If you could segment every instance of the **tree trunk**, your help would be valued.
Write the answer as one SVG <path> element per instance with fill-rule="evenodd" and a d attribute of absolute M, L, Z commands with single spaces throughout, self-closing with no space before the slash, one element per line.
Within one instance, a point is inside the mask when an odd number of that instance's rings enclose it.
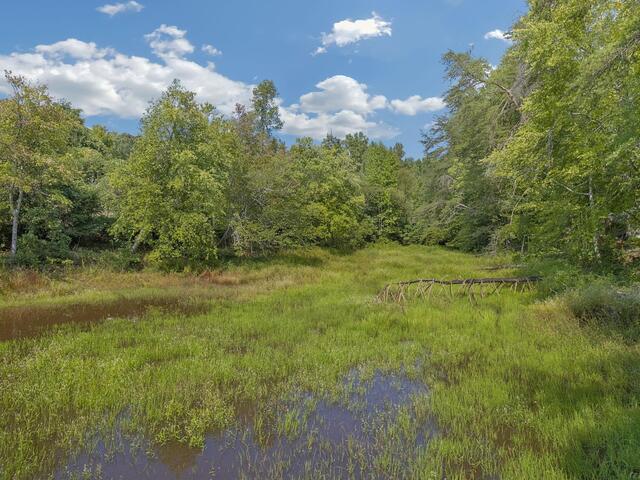
<path fill-rule="evenodd" d="M 131 247 L 131 253 L 136 253 L 137 250 L 142 242 L 144 236 L 142 230 L 136 237 Z"/>
<path fill-rule="evenodd" d="M 589 180 L 589 189 L 588 193 L 589 205 L 591 212 L 591 217 L 594 218 L 596 213 L 594 212 L 595 204 L 592 178 L 590 175 Z M 592 238 L 592 244 L 594 252 L 596 259 L 600 259 L 600 254 L 597 230 L 594 225 L 594 232 Z"/>
<path fill-rule="evenodd" d="M 11 250 L 11 258 L 15 258 L 17 252 L 18 230 L 19 217 L 23 198 L 23 192 L 21 189 L 18 194 L 18 197 L 14 204 L 12 193 L 10 195 L 10 199 L 12 218 Z"/>

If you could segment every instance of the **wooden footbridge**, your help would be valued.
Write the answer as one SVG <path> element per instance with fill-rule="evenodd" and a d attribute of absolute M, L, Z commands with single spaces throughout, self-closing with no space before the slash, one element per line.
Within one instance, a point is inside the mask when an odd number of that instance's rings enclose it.
<path fill-rule="evenodd" d="M 450 280 L 432 279 L 419 279 L 388 284 L 379 292 L 377 299 L 381 302 L 393 302 L 400 303 L 412 298 L 430 298 L 434 295 L 446 295 L 451 298 L 458 294 L 466 296 L 474 302 L 478 296 L 483 297 L 499 293 L 503 288 L 515 292 L 522 292 L 533 289 L 533 286 L 542 279 L 537 276 L 526 276 L 528 277 L 494 278 L 475 278 Z"/>

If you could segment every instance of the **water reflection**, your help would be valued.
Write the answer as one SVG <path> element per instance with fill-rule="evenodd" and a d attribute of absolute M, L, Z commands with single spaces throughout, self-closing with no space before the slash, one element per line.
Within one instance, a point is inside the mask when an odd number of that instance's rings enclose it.
<path fill-rule="evenodd" d="M 188 301 L 180 297 L 170 298 L 124 298 L 109 302 L 35 306 L 29 305 L 0 308 L 0 341 L 32 337 L 42 334 L 56 326 L 70 323 L 82 325 L 90 325 L 111 318 L 136 318 L 144 316 L 152 309 L 159 309 L 164 312 L 191 315 L 201 313 L 207 310 L 208 306 L 203 302 Z"/>
<path fill-rule="evenodd" d="M 436 430 L 434 424 L 420 412 L 429 392 L 424 384 L 409 379 L 405 376 L 376 373 L 371 380 L 362 381 L 355 372 L 345 378 L 344 386 L 347 392 L 340 401 L 330 401 L 307 395 L 298 398 L 280 409 L 280 426 L 285 415 L 293 425 L 299 426 L 294 434 L 282 430 L 267 436 L 257 434 L 252 423 L 238 426 L 222 433 L 209 435 L 206 439 L 204 449 L 192 449 L 179 444 L 170 444 L 154 449 L 135 447 L 132 442 L 120 439 L 120 447 L 113 453 L 101 442 L 93 454 L 81 456 L 56 474 L 56 478 L 80 477 L 83 473 L 91 478 L 116 479 L 191 479 L 232 478 L 404 478 L 410 475 L 411 463 L 420 453 Z"/>

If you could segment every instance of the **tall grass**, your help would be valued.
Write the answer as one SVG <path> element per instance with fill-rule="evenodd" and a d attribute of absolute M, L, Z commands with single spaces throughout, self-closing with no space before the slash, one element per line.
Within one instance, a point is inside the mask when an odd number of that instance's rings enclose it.
<path fill-rule="evenodd" d="M 584 327 L 566 306 L 558 301 L 535 303 L 532 295 L 507 292 L 473 304 L 463 297 L 452 300 L 442 297 L 398 306 L 374 303 L 374 295 L 386 282 L 414 278 L 487 276 L 483 269 L 496 261 L 435 248 L 389 246 L 372 247 L 346 256 L 317 251 L 277 260 L 230 267 L 227 274 L 254 279 L 235 285 L 210 284 L 207 288 L 239 292 L 217 298 L 208 313 L 191 317 L 154 314 L 140 321 L 111 320 L 84 331 L 70 325 L 41 338 L 0 343 L 0 478 L 31 478 L 54 470 L 58 460 L 86 448 L 97 433 L 107 437 L 116 424 L 130 434 L 141 434 L 158 444 L 176 441 L 199 448 L 207 433 L 228 428 L 251 404 L 257 428 L 269 415 L 269 407 L 300 393 L 331 395 L 353 367 L 365 373 L 403 371 L 428 385 L 431 393 L 423 408 L 438 422 L 440 434 L 424 447 L 424 452 L 411 460 L 414 478 L 483 478 L 498 474 L 502 478 L 628 478 L 640 469 L 640 348 L 634 343 L 596 334 Z M 189 289 L 204 281 L 185 276 L 165 287 Z M 300 427 L 284 415 L 278 429 L 294 436 Z M 100 292 L 100 281 L 94 286 L 69 296 Z M 123 273 L 122 282 L 132 281 Z"/>

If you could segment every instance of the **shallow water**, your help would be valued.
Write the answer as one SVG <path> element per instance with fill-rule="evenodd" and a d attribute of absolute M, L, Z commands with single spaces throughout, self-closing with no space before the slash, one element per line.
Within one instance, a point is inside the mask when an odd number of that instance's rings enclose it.
<path fill-rule="evenodd" d="M 84 303 L 50 306 L 52 305 L 33 306 L 27 305 L 15 307 L 0 308 L 0 341 L 38 336 L 57 326 L 70 323 L 82 325 L 90 325 L 111 318 L 136 318 L 144 316 L 151 309 L 160 309 L 168 313 L 195 314 L 206 311 L 207 305 L 201 302 L 191 302 L 177 298 L 142 298 L 130 299 L 124 298 L 116 301 L 95 303 Z"/>
<path fill-rule="evenodd" d="M 434 423 L 428 420 L 417 422 L 414 409 L 416 402 L 425 401 L 429 391 L 425 385 L 401 375 L 385 375 L 378 373 L 370 381 L 361 381 L 356 374 L 350 374 L 344 381 L 348 392 L 341 401 L 332 402 L 307 395 L 294 400 L 282 410 L 292 412 L 305 425 L 297 435 L 274 434 L 266 441 L 260 441 L 251 424 L 240 425 L 224 432 L 207 436 L 204 449 L 194 449 L 178 444 L 172 444 L 153 449 L 120 437 L 115 441 L 121 445 L 113 450 L 100 441 L 94 453 L 81 455 L 55 474 L 56 479 L 79 477 L 84 473 L 89 478 L 116 479 L 146 479 L 279 478 L 403 478 L 409 475 L 410 462 L 422 451 L 436 431 Z M 400 408 L 410 415 L 411 428 L 402 430 L 397 428 Z"/>

